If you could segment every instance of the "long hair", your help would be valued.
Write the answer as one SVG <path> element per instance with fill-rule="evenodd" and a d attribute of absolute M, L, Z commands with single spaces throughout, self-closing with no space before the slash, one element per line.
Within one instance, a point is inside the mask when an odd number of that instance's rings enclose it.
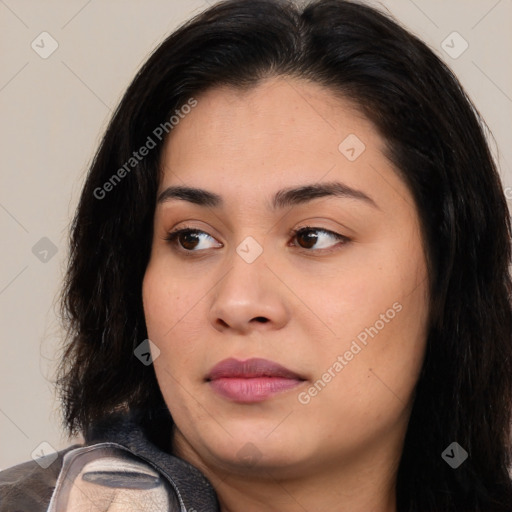
<path fill-rule="evenodd" d="M 350 102 L 373 123 L 385 143 L 385 154 L 410 189 L 419 213 L 428 269 L 430 296 L 427 350 L 419 379 L 398 473 L 397 494 L 399 512 L 483 512 L 512 510 L 512 484 L 508 471 L 511 461 L 512 383 L 512 326 L 510 260 L 511 227 L 507 206 L 497 170 L 485 138 L 482 119 L 453 73 L 428 47 L 389 16 L 367 6 L 346 0 L 317 0 L 301 7 L 287 0 L 229 0 L 218 3 L 181 26 L 156 49 L 134 78 L 113 116 L 91 165 L 71 228 L 69 264 L 61 296 L 62 315 L 66 328 L 66 343 L 58 380 L 68 432 L 83 430 L 115 411 L 136 411 L 152 437 L 162 443 L 173 422 L 163 400 L 152 366 L 144 366 L 133 352 L 147 336 L 142 304 L 142 282 L 150 253 L 162 144 L 172 128 L 169 119 L 203 92 L 221 84 L 247 89 L 272 76 L 294 77 L 319 83 Z M 440 455 L 454 441 L 467 451 L 469 458 L 455 470 Z M 133 154 L 150 142 L 152 147 L 144 158 Z"/>

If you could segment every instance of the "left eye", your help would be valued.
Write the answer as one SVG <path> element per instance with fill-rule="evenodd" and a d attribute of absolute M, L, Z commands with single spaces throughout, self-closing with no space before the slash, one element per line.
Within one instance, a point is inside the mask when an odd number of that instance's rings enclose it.
<path fill-rule="evenodd" d="M 316 250 L 330 250 L 335 244 L 329 244 L 328 239 L 339 241 L 345 243 L 350 240 L 343 235 L 321 228 L 311 227 L 307 226 L 294 230 L 290 231 L 290 236 L 297 239 L 300 243 L 291 245 L 304 249 L 309 250 L 313 248 Z M 188 252 L 198 252 L 211 247 L 204 247 L 206 238 L 215 239 L 207 233 L 198 229 L 186 228 L 182 228 L 168 234 L 164 239 L 171 243 L 177 250 Z"/>
<path fill-rule="evenodd" d="M 330 250 L 334 244 L 329 245 L 326 239 L 331 238 L 331 240 L 341 241 L 343 243 L 349 242 L 348 238 L 340 234 L 321 228 L 307 226 L 296 230 L 292 230 L 291 235 L 298 240 L 302 240 L 306 246 L 299 245 L 302 249 L 310 249 L 320 241 L 319 245 L 314 248 L 317 250 Z M 323 233 L 323 236 L 318 236 L 313 233 Z"/>

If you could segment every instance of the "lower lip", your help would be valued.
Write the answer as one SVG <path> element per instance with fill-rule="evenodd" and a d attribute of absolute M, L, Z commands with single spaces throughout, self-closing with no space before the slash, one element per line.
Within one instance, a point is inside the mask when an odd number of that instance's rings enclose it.
<path fill-rule="evenodd" d="M 294 388 L 304 382 L 303 380 L 277 377 L 256 377 L 254 378 L 221 378 L 210 381 L 209 382 L 214 391 L 220 395 L 233 401 L 245 403 L 261 402 L 278 393 Z"/>

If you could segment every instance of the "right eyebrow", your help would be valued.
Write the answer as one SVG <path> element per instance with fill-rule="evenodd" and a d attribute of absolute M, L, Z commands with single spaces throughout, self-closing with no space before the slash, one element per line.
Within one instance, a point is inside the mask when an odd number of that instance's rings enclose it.
<path fill-rule="evenodd" d="M 223 202 L 222 197 L 212 192 L 203 189 L 183 186 L 170 186 L 160 193 L 157 200 L 157 204 L 159 204 L 177 199 L 189 202 L 200 206 L 211 207 L 217 207 L 222 206 Z"/>

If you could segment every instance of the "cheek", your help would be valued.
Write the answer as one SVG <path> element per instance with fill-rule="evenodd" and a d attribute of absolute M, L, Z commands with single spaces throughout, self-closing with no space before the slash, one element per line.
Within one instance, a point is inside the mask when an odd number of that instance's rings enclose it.
<path fill-rule="evenodd" d="M 398 406 L 397 412 L 408 400 L 419 375 L 424 354 L 428 314 L 428 299 L 426 269 L 420 245 L 413 247 L 407 241 L 407 250 L 399 250 L 398 244 L 378 253 L 374 252 L 370 258 L 355 260 L 337 275 L 326 281 L 322 293 L 316 296 L 316 305 L 334 334 L 317 342 L 323 347 L 315 353 L 316 378 L 331 381 L 323 392 L 322 383 L 318 383 L 327 404 L 333 407 L 340 402 L 341 395 L 347 411 L 357 409 L 377 412 L 381 409 L 374 407 L 376 400 L 391 407 Z M 345 362 L 341 371 L 338 356 L 342 356 Z M 337 376 L 330 379 L 329 370 Z"/>
<path fill-rule="evenodd" d="M 423 308 L 422 291 L 417 290 L 415 299 L 410 296 L 405 300 L 395 303 L 394 316 L 387 310 L 382 311 L 389 322 L 380 319 L 371 321 L 351 338 L 343 339 L 324 368 L 332 367 L 338 356 L 342 355 L 345 361 L 342 369 L 323 392 L 323 402 L 319 400 L 316 405 L 321 410 L 329 410 L 341 420 L 352 414 L 354 422 L 362 426 L 370 422 L 380 423 L 384 420 L 390 424 L 400 418 L 411 399 L 423 362 L 426 338 L 426 314 Z"/>
<path fill-rule="evenodd" d="M 169 329 L 172 319 L 168 312 L 173 311 L 173 294 L 167 285 L 166 276 L 161 274 L 156 265 L 150 263 L 147 269 L 143 280 L 142 289 L 142 293 L 144 312 L 149 338 L 156 342 L 160 339 L 165 329 Z"/>
<path fill-rule="evenodd" d="M 187 309 L 191 310 L 189 303 L 192 299 L 191 294 L 193 294 L 190 289 L 193 285 L 193 281 L 188 281 L 188 290 L 176 277 L 176 275 L 171 272 L 162 265 L 150 262 L 146 271 L 143 282 L 142 289 L 144 312 L 148 329 L 148 335 L 150 330 L 155 338 L 159 338 L 162 342 L 166 334 L 170 334 L 182 318 L 186 317 Z"/>
<path fill-rule="evenodd" d="M 198 357 L 198 351 L 194 340 L 202 339 L 198 335 L 201 323 L 198 319 L 198 312 L 201 307 L 201 298 L 204 294 L 204 285 L 197 279 L 178 279 L 176 275 L 169 272 L 167 267 L 162 268 L 157 264 L 150 263 L 146 271 L 143 282 L 142 289 L 144 312 L 149 340 L 157 345 L 162 356 L 155 363 L 155 368 L 158 373 L 158 367 L 164 365 L 167 370 L 173 373 L 185 371 Z"/>
<path fill-rule="evenodd" d="M 424 282 L 427 277 L 421 249 L 408 247 L 402 251 L 398 243 L 388 243 L 351 251 L 346 253 L 335 268 L 329 273 L 321 276 L 309 277 L 306 272 L 300 281 L 303 295 L 308 297 L 308 302 L 324 323 L 330 327 L 331 339 L 335 338 L 337 343 L 349 341 L 376 323 L 379 331 L 391 331 L 390 324 L 399 333 L 401 329 L 408 329 L 422 323 L 422 318 L 426 308 L 426 297 L 424 293 Z"/>
<path fill-rule="evenodd" d="M 305 414 L 305 418 L 315 418 L 322 436 L 340 439 L 348 445 L 356 446 L 364 439 L 382 435 L 403 422 L 412 401 L 414 390 L 422 364 L 425 345 L 422 326 L 414 316 L 414 311 L 407 302 L 393 318 L 383 325 L 374 322 L 359 332 L 359 337 L 340 341 L 338 345 L 321 352 L 330 352 L 330 356 L 318 362 L 312 385 L 298 399 L 302 405 L 298 409 Z M 339 356 L 343 358 L 341 364 Z"/>

